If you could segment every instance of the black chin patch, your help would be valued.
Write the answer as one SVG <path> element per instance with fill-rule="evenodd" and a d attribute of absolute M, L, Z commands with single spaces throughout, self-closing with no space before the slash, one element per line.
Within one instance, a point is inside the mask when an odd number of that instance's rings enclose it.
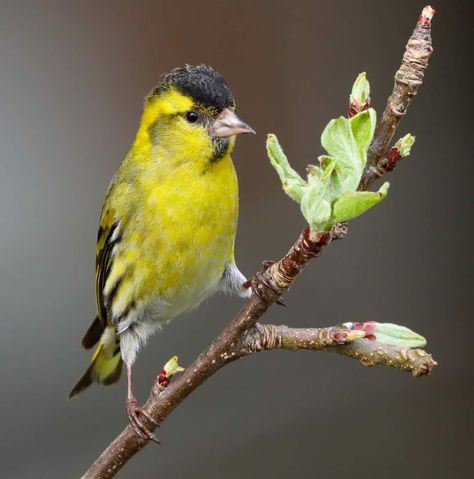
<path fill-rule="evenodd" d="M 230 138 L 223 138 L 217 137 L 212 139 L 213 151 L 213 155 L 211 159 L 211 163 L 217 161 L 223 157 L 227 152 L 230 144 Z"/>
<path fill-rule="evenodd" d="M 160 84 L 153 90 L 152 95 L 158 95 L 172 87 L 174 87 L 183 94 L 192 98 L 195 102 L 204 106 L 213 107 L 222 110 L 223 108 L 235 106 L 233 96 L 227 84 L 222 76 L 210 67 L 203 65 L 193 66 L 187 65 L 187 66 L 175 69 L 162 77 Z"/>

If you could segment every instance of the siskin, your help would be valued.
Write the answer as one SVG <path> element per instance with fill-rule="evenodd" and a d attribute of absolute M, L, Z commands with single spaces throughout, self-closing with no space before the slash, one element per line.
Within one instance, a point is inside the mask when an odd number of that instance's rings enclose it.
<path fill-rule="evenodd" d="M 110 184 L 102 211 L 96 249 L 96 300 L 97 316 L 81 341 L 86 350 L 98 344 L 89 367 L 71 391 L 69 397 L 77 395 L 93 382 L 109 385 L 119 380 L 123 360 L 126 366 L 128 383 L 127 413 L 134 429 L 143 439 L 156 439 L 139 418 L 141 414 L 154 422 L 142 409 L 135 398 L 132 388 L 132 368 L 138 352 L 149 336 L 177 316 L 197 306 L 206 298 L 219 290 L 247 297 L 250 291 L 243 287 L 244 277 L 235 264 L 234 248 L 238 211 L 238 183 L 231 156 L 237 134 L 256 132 L 236 116 L 233 96 L 223 77 L 210 67 L 202 65 L 178 68 L 164 76 L 159 84 L 146 98 L 139 128 L 131 148 Z"/>

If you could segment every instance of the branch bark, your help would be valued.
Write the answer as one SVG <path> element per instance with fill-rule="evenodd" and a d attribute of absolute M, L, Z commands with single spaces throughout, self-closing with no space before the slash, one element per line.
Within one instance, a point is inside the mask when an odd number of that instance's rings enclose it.
<path fill-rule="evenodd" d="M 300 349 L 335 352 L 358 360 L 365 366 L 383 365 L 411 372 L 413 376 L 417 377 L 429 374 L 436 365 L 431 355 L 421 349 L 415 349 L 386 344 L 375 340 L 362 339 L 354 341 L 348 340 L 348 330 L 341 327 L 313 328 L 291 328 L 287 326 L 263 325 L 257 323 L 251 332 L 246 336 L 241 348 L 237 353 L 239 357 L 265 350 L 279 349 L 296 351 Z"/>
<path fill-rule="evenodd" d="M 272 349 L 310 349 L 336 352 L 359 360 L 365 365 L 383 364 L 412 372 L 416 376 L 429 373 L 436 364 L 429 354 L 421 350 L 397 348 L 364 339 L 349 343 L 335 341 L 341 331 L 337 328 L 303 329 L 293 329 L 285 326 L 257 325 L 257 321 L 280 296 L 285 293 L 309 260 L 320 255 L 322 250 L 334 240 L 344 237 L 348 227 L 341 223 L 328 232 L 316 232 L 307 227 L 282 259 L 260 273 L 253 279 L 253 285 L 259 294 L 253 294 L 240 311 L 206 350 L 180 375 L 175 378 L 165 390 L 157 383 L 153 388 L 144 408 L 157 422 L 162 422 L 188 395 L 208 378 L 229 362 L 257 351 Z M 431 42 L 431 17 L 435 11 L 426 6 L 407 45 L 402 65 L 396 75 L 394 87 L 368 153 L 368 166 L 361 180 L 360 189 L 365 190 L 376 179 L 387 171 L 382 167 L 395 130 L 422 82 L 423 74 L 432 51 Z M 133 455 L 146 445 L 145 441 L 138 437 L 128 425 L 105 450 L 84 475 L 84 479 L 107 479 L 113 477 Z M 153 429 L 153 424 L 147 423 L 148 428 Z"/>

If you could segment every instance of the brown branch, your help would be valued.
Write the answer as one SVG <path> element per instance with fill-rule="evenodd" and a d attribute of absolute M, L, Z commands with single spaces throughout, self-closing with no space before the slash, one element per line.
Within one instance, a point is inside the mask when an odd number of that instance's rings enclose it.
<path fill-rule="evenodd" d="M 306 228 L 298 240 L 283 259 L 271 267 L 276 267 L 277 275 L 271 279 L 267 270 L 262 274 L 269 277 L 273 289 L 266 287 L 260 281 L 256 286 L 260 291 L 260 296 L 253 294 L 240 311 L 206 350 L 180 375 L 176 377 L 164 391 L 160 391 L 159 386 L 155 385 L 144 407 L 145 411 L 153 417 L 156 421 L 161 422 L 195 389 L 218 370 L 231 360 L 238 358 L 237 347 L 245 336 L 255 325 L 258 320 L 268 308 L 270 304 L 276 301 L 282 292 L 286 290 L 296 276 L 311 258 L 318 255 L 321 249 L 333 239 L 333 232 L 322 234 L 318 242 L 309 240 L 310 229 Z M 84 475 L 83 479 L 107 479 L 113 477 L 129 459 L 148 443 L 136 435 L 131 426 L 127 426 L 122 432 L 107 448 Z M 154 428 L 153 424 L 147 423 L 150 429 Z"/>
<path fill-rule="evenodd" d="M 307 227 L 283 258 L 261 273 L 257 275 L 253 283 L 260 295 L 254 294 L 210 346 L 180 375 L 175 378 L 166 389 L 155 385 L 144 408 L 156 421 L 161 422 L 196 388 L 227 363 L 243 355 L 242 345 L 250 332 L 255 333 L 254 327 L 259 319 L 265 312 L 288 288 L 310 259 L 319 256 L 323 248 L 334 240 L 343 237 L 346 231 L 346 225 L 338 225 L 330 231 L 322 233 L 313 231 Z M 430 22 L 426 15 L 422 15 L 407 46 L 402 66 L 397 74 L 395 86 L 369 151 L 369 165 L 377 165 L 384 159 L 395 129 L 420 84 L 431 53 Z M 82 478 L 89 479 L 104 479 L 113 477 L 133 455 L 146 445 L 145 441 L 138 437 L 128 425 L 99 457 Z M 387 347 L 381 352 L 377 350 L 378 344 L 365 341 L 347 345 L 333 345 L 322 348 L 357 358 L 366 364 L 389 364 L 390 359 L 402 369 L 417 370 L 418 358 L 413 356 L 419 353 L 397 351 Z M 384 170 L 380 169 L 375 175 L 369 168 L 362 179 L 360 189 L 366 189 L 374 179 L 383 174 Z M 300 337 L 299 330 L 287 330 L 285 335 L 280 336 L 290 346 L 295 345 L 296 337 Z M 320 334 L 324 330 L 310 330 Z M 147 423 L 151 430 L 154 425 Z M 430 363 L 429 372 L 434 363 Z"/>
<path fill-rule="evenodd" d="M 423 82 L 424 72 L 427 67 L 431 55 L 433 51 L 431 37 L 431 19 L 436 11 L 428 5 L 423 11 L 407 44 L 401 65 L 395 76 L 395 81 L 392 93 L 389 98 L 381 120 L 375 132 L 374 138 L 368 153 L 367 164 L 359 189 L 364 190 L 368 188 L 369 184 L 395 167 L 386 157 L 389 151 L 389 147 L 397 127 L 402 118 L 406 113 L 409 105 Z"/>
<path fill-rule="evenodd" d="M 239 357 L 265 350 L 280 349 L 294 351 L 304 349 L 318 351 L 327 351 L 334 352 L 357 359 L 365 366 L 383 365 L 410 372 L 416 377 L 429 374 L 437 363 L 433 360 L 432 356 L 423 350 L 385 344 L 381 342 L 364 339 L 353 341 L 348 340 L 348 330 L 341 327 L 311 328 L 289 328 L 288 326 L 262 325 L 258 323 L 248 334 L 242 344 L 242 348 L 238 351 Z"/>

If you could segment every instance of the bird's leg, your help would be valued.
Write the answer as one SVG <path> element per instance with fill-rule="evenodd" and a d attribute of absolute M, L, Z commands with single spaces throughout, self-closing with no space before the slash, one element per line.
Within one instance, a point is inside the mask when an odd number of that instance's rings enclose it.
<path fill-rule="evenodd" d="M 261 299 L 266 302 L 266 300 L 257 286 L 259 282 L 264 285 L 273 292 L 278 293 L 273 287 L 266 279 L 263 274 L 267 269 L 275 263 L 275 261 L 269 260 L 264 260 L 262 263 L 262 271 L 257 272 L 254 277 L 244 282 L 242 285 L 243 288 L 251 288 L 254 293 Z M 282 306 L 286 306 L 282 299 L 277 299 L 275 303 Z"/>
<path fill-rule="evenodd" d="M 127 414 L 131 425 L 137 435 L 144 440 L 151 440 L 159 444 L 159 442 L 154 433 L 146 426 L 142 422 L 139 417 L 140 415 L 145 417 L 148 421 L 157 427 L 160 427 L 156 420 L 149 415 L 139 404 L 132 391 L 132 366 L 127 363 L 127 375 L 128 391 L 126 405 Z"/>

